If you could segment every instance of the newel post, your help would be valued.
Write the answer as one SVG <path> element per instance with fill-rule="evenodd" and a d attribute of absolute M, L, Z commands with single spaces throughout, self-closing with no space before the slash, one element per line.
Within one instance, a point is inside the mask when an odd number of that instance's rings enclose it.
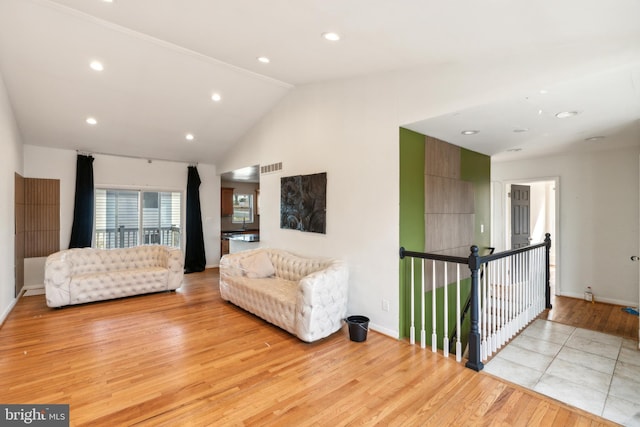
<path fill-rule="evenodd" d="M 552 309 L 551 299 L 550 278 L 550 256 L 551 242 L 550 233 L 546 233 L 544 242 L 546 246 L 545 253 L 545 303 L 547 309 Z"/>
<path fill-rule="evenodd" d="M 480 258 L 478 254 L 478 246 L 471 246 L 471 252 L 468 263 L 471 274 L 471 298 L 470 302 L 471 308 L 471 315 L 470 320 L 471 322 L 468 340 L 469 351 L 468 356 L 468 360 L 465 366 L 476 371 L 482 370 L 484 366 L 481 359 L 481 339 L 479 329 L 480 299 L 479 288 L 479 280 Z"/>

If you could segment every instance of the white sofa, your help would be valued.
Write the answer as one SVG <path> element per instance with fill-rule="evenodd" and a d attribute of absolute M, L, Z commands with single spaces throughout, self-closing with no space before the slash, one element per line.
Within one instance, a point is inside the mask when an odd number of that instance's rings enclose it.
<path fill-rule="evenodd" d="M 48 256 L 45 266 L 45 289 L 47 305 L 51 307 L 58 307 L 161 291 L 175 290 L 181 286 L 184 272 L 182 250 L 159 245 L 146 245 L 119 249 L 105 249 L 83 248 L 63 250 Z"/>
<path fill-rule="evenodd" d="M 289 332 L 305 342 L 312 342 L 325 337 L 341 329 L 347 310 L 348 280 L 348 269 L 346 263 L 340 260 L 324 258 L 305 258 L 279 249 L 260 248 L 223 256 L 220 262 L 220 293 L 222 298 Z"/>

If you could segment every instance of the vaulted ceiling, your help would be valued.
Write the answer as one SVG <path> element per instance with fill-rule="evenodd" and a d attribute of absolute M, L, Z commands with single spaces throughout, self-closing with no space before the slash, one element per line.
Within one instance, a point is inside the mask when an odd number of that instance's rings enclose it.
<path fill-rule="evenodd" d="M 407 124 L 412 129 L 500 158 L 573 149 L 593 137 L 625 133 L 627 144 L 640 144 L 640 24 L 640 3 L 633 0 L 607 2 L 588 0 L 517 2 L 508 0 L 441 2 L 429 0 L 311 0 L 307 1 L 191 0 L 0 0 L 0 69 L 24 143 L 102 153 L 214 163 L 288 92 L 298 85 L 447 63 L 478 63 L 508 56 L 519 62 L 544 60 L 546 52 L 561 48 L 568 52 L 618 52 L 619 60 L 593 72 L 525 94 L 515 94 L 509 99 Z M 328 41 L 320 35 L 334 31 L 342 37 L 340 41 Z M 579 115 L 559 120 L 556 113 L 575 110 Z M 102 72 L 90 68 L 92 61 L 100 61 Z M 475 135 L 461 135 L 462 130 L 479 130 Z M 606 145 L 607 137 L 587 142 Z M 257 60 L 262 56 L 270 58 L 269 64 Z M 85 123 L 90 116 L 97 124 Z"/>

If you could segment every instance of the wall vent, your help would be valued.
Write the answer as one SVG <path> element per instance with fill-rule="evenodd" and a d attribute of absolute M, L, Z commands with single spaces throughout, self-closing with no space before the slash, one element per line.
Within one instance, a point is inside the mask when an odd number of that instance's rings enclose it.
<path fill-rule="evenodd" d="M 282 170 L 282 162 L 277 162 L 279 163 L 275 163 L 268 165 L 264 165 L 260 166 L 260 169 L 261 175 L 273 173 Z"/>

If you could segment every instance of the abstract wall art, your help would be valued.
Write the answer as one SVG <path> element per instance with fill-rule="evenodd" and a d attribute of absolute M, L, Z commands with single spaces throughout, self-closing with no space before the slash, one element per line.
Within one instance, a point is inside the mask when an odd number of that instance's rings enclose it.
<path fill-rule="evenodd" d="M 281 216 L 280 225 L 282 229 L 289 229 L 326 234 L 326 188 L 327 180 L 326 173 L 319 173 L 317 174 L 292 176 L 281 178 L 281 199 L 280 214 Z"/>

